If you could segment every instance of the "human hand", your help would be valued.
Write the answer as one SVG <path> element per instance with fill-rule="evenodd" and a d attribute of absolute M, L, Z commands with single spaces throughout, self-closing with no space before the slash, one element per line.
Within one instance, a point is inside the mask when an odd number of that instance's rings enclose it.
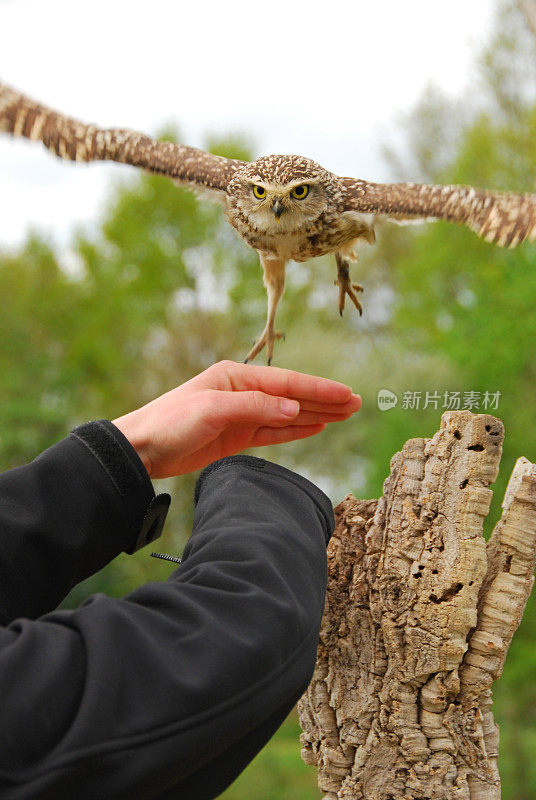
<path fill-rule="evenodd" d="M 286 442 L 314 435 L 323 430 L 327 423 L 347 419 L 361 407 L 361 398 L 341 383 L 280 368 L 239 364 L 231 361 L 221 361 L 182 385 L 157 398 L 141 408 L 112 421 L 137 451 L 151 478 L 163 478 L 191 472 L 225 456 L 233 455 L 247 448 Z"/>

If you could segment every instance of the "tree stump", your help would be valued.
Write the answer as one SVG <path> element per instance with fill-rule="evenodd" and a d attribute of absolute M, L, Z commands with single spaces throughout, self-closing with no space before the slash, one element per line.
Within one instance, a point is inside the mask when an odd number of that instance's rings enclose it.
<path fill-rule="evenodd" d="M 409 440 L 393 458 L 381 500 L 358 500 L 349 494 L 335 510 L 338 525 L 328 548 L 328 588 L 314 677 L 299 704 L 304 762 L 318 767 L 318 782 L 327 800 L 497 800 L 502 794 L 497 764 L 499 737 L 491 710 L 493 681 L 500 676 L 508 648 L 532 588 L 536 551 L 536 467 L 524 458 L 518 460 L 505 493 L 502 515 L 487 546 L 482 534 L 483 521 L 489 509 L 492 493 L 489 487 L 497 476 L 502 447 L 503 424 L 493 416 L 447 411 L 434 438 Z"/>

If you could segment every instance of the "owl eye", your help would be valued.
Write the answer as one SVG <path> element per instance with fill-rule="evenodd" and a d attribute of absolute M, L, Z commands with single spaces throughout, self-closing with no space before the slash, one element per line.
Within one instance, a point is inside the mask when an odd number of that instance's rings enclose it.
<path fill-rule="evenodd" d="M 254 196 L 258 199 L 264 199 L 266 196 L 266 190 L 262 187 L 254 184 L 253 188 L 253 192 Z"/>
<path fill-rule="evenodd" d="M 293 198 L 298 199 L 304 199 L 308 195 L 309 191 L 309 187 L 306 185 L 300 185 L 293 188 L 290 193 Z"/>

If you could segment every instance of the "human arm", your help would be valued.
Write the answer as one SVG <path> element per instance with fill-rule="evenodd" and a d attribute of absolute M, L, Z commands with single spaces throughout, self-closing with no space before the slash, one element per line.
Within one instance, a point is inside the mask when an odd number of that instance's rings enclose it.
<path fill-rule="evenodd" d="M 333 525 L 330 502 L 312 484 L 280 467 L 243 456 L 219 463 L 203 475 L 198 493 L 194 530 L 181 567 L 167 582 L 146 584 L 121 600 L 97 594 L 75 611 L 55 611 L 34 619 L 13 619 L 14 610 L 42 591 L 50 603 L 54 592 L 122 550 L 135 548 L 149 489 L 132 478 L 125 497 L 118 490 L 120 481 L 93 435 L 103 427 L 121 438 L 119 426 L 103 421 L 83 427 L 26 467 L 13 471 L 0 486 L 0 523 L 5 541 L 0 560 L 13 599 L 0 632 L 0 706 L 4 712 L 0 736 L 0 795 L 8 800 L 65 796 L 123 798 L 214 797 L 230 782 L 271 736 L 306 685 L 313 668 L 325 587 L 325 544 Z M 348 388 L 318 379 L 300 385 L 300 425 L 271 413 L 271 401 L 262 388 L 201 389 L 179 404 L 182 393 L 172 393 L 183 413 L 172 422 L 168 397 L 128 416 L 131 438 L 122 444 L 146 482 L 147 476 L 129 442 L 143 455 L 143 438 L 151 428 L 159 469 L 180 472 L 190 458 L 210 460 L 215 447 L 222 449 L 285 440 L 320 431 L 329 419 L 346 419 L 360 404 Z M 198 417 L 195 425 L 186 424 L 207 392 L 218 399 L 218 414 Z M 278 375 L 290 381 L 286 391 L 296 393 L 295 373 Z M 27 526 L 15 525 L 28 503 Z M 184 458 L 178 457 L 181 434 L 186 432 Z M 71 565 L 87 556 L 88 564 Z M 165 431 L 178 435 L 170 443 Z M 265 377 L 249 372 L 257 382 Z M 132 516 L 125 505 L 137 508 Z"/>
<path fill-rule="evenodd" d="M 223 460 L 203 474 L 198 484 L 194 528 L 181 565 L 166 582 L 148 583 L 121 600 L 98 595 L 74 611 L 55 611 L 36 621 L 20 620 L 0 631 L 0 693 L 3 716 L 0 752 L 0 795 L 8 800 L 39 797 L 45 800 L 62 796 L 124 798 L 213 798 L 222 791 L 265 743 L 307 685 L 313 670 L 326 581 L 325 544 L 334 526 L 330 501 L 308 481 L 280 467 L 247 456 Z"/>
<path fill-rule="evenodd" d="M 103 420 L 81 426 L 28 464 L 0 475 L 0 624 L 6 624 L 17 616 L 36 617 L 56 607 L 74 585 L 100 569 L 122 551 L 132 552 L 160 535 L 169 503 L 168 494 L 155 496 L 143 460 L 154 478 L 182 474 L 248 447 L 292 440 L 320 432 L 328 422 L 347 418 L 360 406 L 360 399 L 340 383 L 287 370 L 219 362 L 186 383 L 112 423 Z M 297 405 L 290 416 L 280 412 L 283 399 Z"/>

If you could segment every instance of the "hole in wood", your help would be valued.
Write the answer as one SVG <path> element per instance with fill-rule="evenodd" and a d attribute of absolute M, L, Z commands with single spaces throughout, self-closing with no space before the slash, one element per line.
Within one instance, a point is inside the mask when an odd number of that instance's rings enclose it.
<path fill-rule="evenodd" d="M 467 450 L 478 451 L 480 451 L 479 452 L 484 450 L 484 446 L 481 444 L 474 444 L 476 445 L 471 445 L 467 447 Z"/>
<path fill-rule="evenodd" d="M 453 598 L 463 587 L 463 583 L 458 583 L 448 589 L 439 597 L 434 594 L 430 594 L 429 598 L 432 602 L 437 604 L 443 602 L 447 601 Z"/>

